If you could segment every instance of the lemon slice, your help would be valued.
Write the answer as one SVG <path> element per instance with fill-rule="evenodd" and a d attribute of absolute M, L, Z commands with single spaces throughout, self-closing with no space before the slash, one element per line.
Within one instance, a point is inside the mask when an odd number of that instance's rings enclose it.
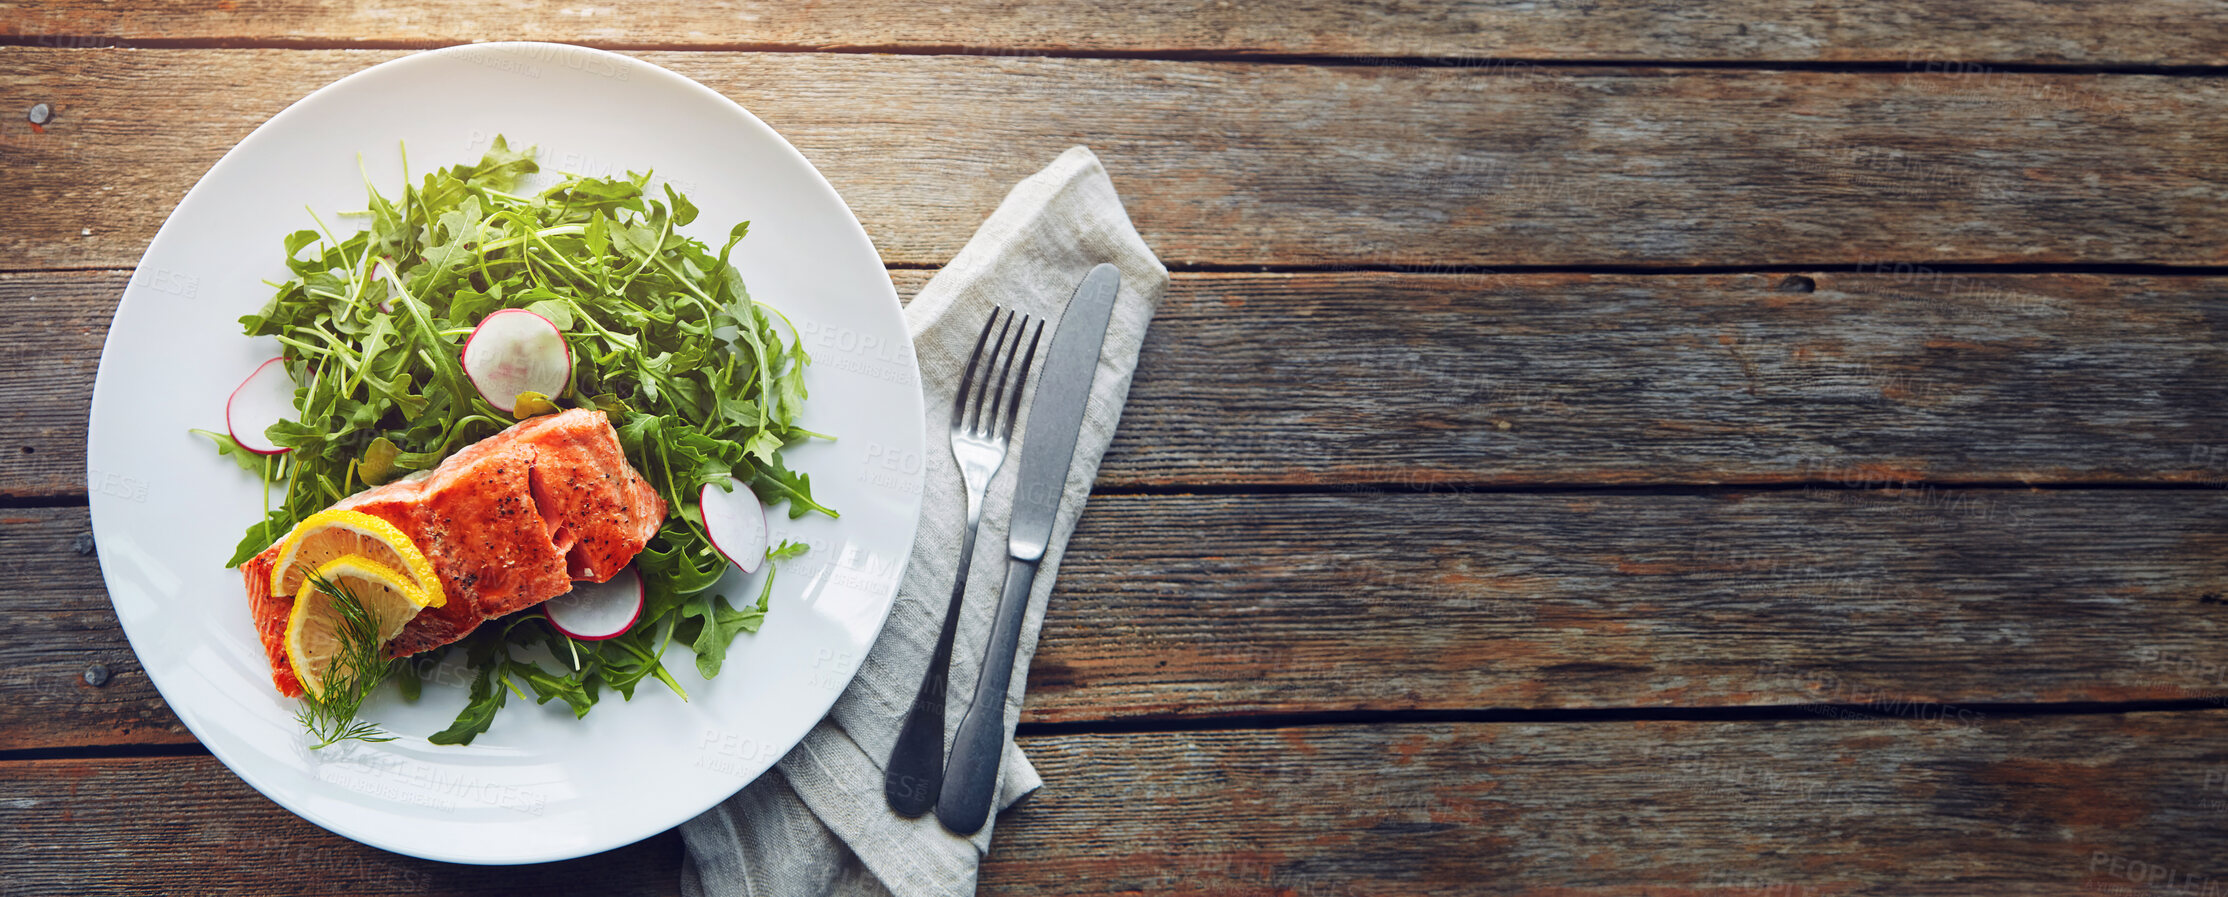
<path fill-rule="evenodd" d="M 324 695 L 326 679 L 336 673 L 335 664 L 348 656 L 345 623 L 334 596 L 322 589 L 305 575 L 287 624 L 286 639 L 288 658 L 305 690 L 314 698 Z M 370 617 L 373 645 L 381 645 L 396 636 L 427 603 L 427 597 L 402 572 L 359 555 L 345 555 L 323 564 L 316 572 L 326 581 L 354 596 Z"/>
<path fill-rule="evenodd" d="M 308 517 L 287 536 L 272 568 L 272 595 L 296 595 L 306 580 L 308 570 L 319 569 L 337 558 L 354 555 L 404 575 L 409 583 L 425 597 L 424 606 L 441 607 L 446 603 L 443 588 L 432 567 L 407 534 L 383 519 L 358 511 L 329 509 Z"/>

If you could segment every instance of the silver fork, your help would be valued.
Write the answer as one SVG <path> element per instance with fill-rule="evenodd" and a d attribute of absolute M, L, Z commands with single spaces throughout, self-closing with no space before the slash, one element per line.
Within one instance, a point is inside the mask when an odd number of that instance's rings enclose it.
<path fill-rule="evenodd" d="M 983 505 L 990 481 L 1004 462 L 1023 390 L 1043 328 L 1042 319 L 1031 332 L 1029 317 L 995 307 L 976 343 L 954 401 L 950 443 L 967 489 L 967 516 L 953 589 L 929 666 L 894 747 L 886 770 L 885 795 L 893 810 L 907 817 L 919 816 L 933 808 L 943 783 L 945 698 L 951 655 Z"/>

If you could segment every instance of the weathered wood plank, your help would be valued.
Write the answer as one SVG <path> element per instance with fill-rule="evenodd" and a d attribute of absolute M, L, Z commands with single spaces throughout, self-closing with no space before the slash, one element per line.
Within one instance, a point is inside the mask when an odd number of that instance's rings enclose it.
<path fill-rule="evenodd" d="M 982 882 L 986 893 L 1378 894 L 1970 894 L 1990 891 L 2092 896 L 2170 870 L 2175 885 L 2218 887 L 2227 871 L 2218 855 L 2228 791 L 2221 785 L 2228 714 L 1995 719 L 1980 727 L 1897 721 L 1396 726 L 1033 739 L 1025 744 L 1049 784 L 1033 801 L 1002 819 Z"/>
<path fill-rule="evenodd" d="M 1790 4 L 1755 0 L 1694 5 L 1637 0 L 1597 3 L 1486 0 L 1415 7 L 1301 1 L 1270 6 L 1165 0 L 1111 7 L 1093 4 L 978 0 L 941 6 L 930 16 L 914 6 L 880 3 L 839 5 L 663 2 L 630 3 L 624 10 L 536 2 L 465 7 L 429 2 L 364 3 L 309 0 L 214 6 L 61 0 L 0 13 L 0 33 L 43 46 L 91 46 L 111 41 L 329 45 L 434 44 L 501 39 L 555 40 L 613 47 L 728 48 L 765 46 L 1022 52 L 1463 57 L 1500 60 L 1869 61 L 1946 60 L 2105 64 L 2218 65 L 2228 61 L 2228 15 L 2217 5 L 2148 0 L 2108 4 L 1892 0 Z"/>
<path fill-rule="evenodd" d="M 10 831 L 10 849 L 0 861 L 0 895 L 202 894 L 207 895 L 336 894 L 482 895 L 487 894 L 676 895 L 683 850 L 678 834 L 669 833 L 599 855 L 555 863 L 520 866 L 461 866 L 402 856 L 339 837 L 273 804 L 208 756 L 166 758 L 0 762 L 0 823 Z"/>
<path fill-rule="evenodd" d="M 1384 483 L 1450 485 L 1756 483 L 1878 478 L 1960 482 L 2224 482 L 2228 474 L 2228 308 L 2228 279 L 2081 275 L 1960 276 L 1838 272 L 1807 274 L 1816 292 L 1789 293 L 1787 276 L 1619 276 L 1366 273 L 1178 274 L 1152 329 L 1119 434 L 1101 471 L 1101 486 Z M 0 274 L 0 377 L 0 496 L 83 495 L 84 426 L 101 340 L 126 276 L 120 272 Z M 895 278 L 908 296 L 929 273 L 899 270 Z"/>
<path fill-rule="evenodd" d="M 2224 698 L 2228 674 L 2216 648 L 2228 625 L 2228 575 L 2216 560 L 2228 542 L 2228 492 L 1952 492 L 1923 488 L 1680 496 L 1487 493 L 1095 497 L 1073 544 L 1031 676 L 1032 719 L 1241 715 L 1342 710 L 1880 704 L 1879 713 L 1952 713 L 1967 703 Z"/>
<path fill-rule="evenodd" d="M 1913 720 L 1415 725 L 1025 738 L 1048 786 L 1004 819 L 981 880 L 984 893 L 1319 894 L 1968 894 L 1982 891 L 2091 896 L 2128 883 L 2206 886 L 2219 883 L 2228 713 L 1990 719 L 1982 726 Z M 669 834 L 592 860 L 500 870 L 424 863 L 347 842 L 286 814 L 206 757 L 0 763 L 0 820 L 15 837 L 0 866 L 14 893 L 253 893 L 458 894 L 519 891 L 669 894 L 676 890 L 679 841 Z"/>
<path fill-rule="evenodd" d="M 2228 630 L 2228 576 L 2217 561 L 2228 546 L 2228 491 L 1966 491 L 1880 489 L 1707 495 L 1441 493 L 1416 495 L 1101 496 L 1091 501 L 1064 565 L 1032 675 L 1026 719 L 1037 722 L 1198 718 L 1377 710 L 1869 705 L 1865 715 L 1985 716 L 1978 703 L 2228 699 L 2228 669 L 2217 649 Z M 0 523 L 0 568 L 17 571 L 0 590 L 0 612 L 20 621 L 0 635 L 0 748 L 188 740 L 132 661 L 103 595 L 95 563 L 69 547 L 86 526 L 83 509 L 20 509 Z M 119 673 L 105 689 L 82 687 L 79 676 L 94 661 Z"/>
<path fill-rule="evenodd" d="M 101 578 L 85 508 L 60 509 L 0 509 L 0 620 L 6 621 L 0 647 L 0 748 L 69 747 L 99 744 L 192 742 L 193 738 L 149 682 L 119 624 Z"/>
<path fill-rule="evenodd" d="M 1227 275 L 1179 279 L 1155 321 L 1118 437 L 1101 476 L 1110 484 L 1275 483 L 1537 484 L 1784 483 L 1865 477 L 1963 482 L 2219 482 L 2228 471 L 2228 367 L 2228 280 L 2055 275 L 2023 277 L 1837 272 L 1796 276 L 1410 275 Z"/>
<path fill-rule="evenodd" d="M 1298 265 L 1635 265 L 1842 264 L 1870 261 L 2221 263 L 2228 260 L 2228 223 L 2210 212 L 2228 199 L 2228 80 L 2180 77 L 1926 72 L 1763 72 L 1308 66 L 1104 59 L 649 52 L 641 55 L 739 99 L 798 145 L 845 196 L 890 262 L 942 264 L 1014 183 L 1071 144 L 1090 143 L 1104 158 L 1143 236 L 1171 264 Z M 58 116 L 40 136 L 9 125 L 0 185 L 13 213 L 0 247 L 11 268 L 128 267 L 183 192 L 250 129 L 313 88 L 399 54 L 367 51 L 76 50 L 0 47 L 0 109 L 51 103 Z"/>
<path fill-rule="evenodd" d="M 0 435 L 0 496 L 30 496 L 82 494 L 85 488 L 85 443 L 92 391 L 106 334 L 129 275 L 121 272 L 69 272 L 38 275 L 0 274 L 0 343 L 10 349 L 0 353 Z"/>

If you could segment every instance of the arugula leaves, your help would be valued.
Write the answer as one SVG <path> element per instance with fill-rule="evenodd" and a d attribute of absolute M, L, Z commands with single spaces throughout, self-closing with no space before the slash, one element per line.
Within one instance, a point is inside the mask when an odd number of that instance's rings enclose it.
<path fill-rule="evenodd" d="M 772 573 L 755 607 L 740 609 L 705 593 L 729 566 L 704 535 L 696 502 L 701 486 L 733 476 L 772 506 L 788 502 L 790 516 L 837 513 L 812 499 L 810 477 L 783 464 L 782 448 L 820 435 L 800 426 L 809 356 L 787 318 L 751 297 L 728 258 L 749 224 L 736 224 L 717 251 L 674 230 L 696 220 L 699 209 L 669 184 L 653 199 L 646 172 L 613 179 L 570 175 L 531 196 L 518 193 L 523 177 L 540 172 L 534 148 L 514 149 L 499 135 L 479 161 L 427 172 L 392 201 L 367 184 L 366 229 L 339 239 L 322 222 L 284 238 L 289 279 L 258 312 L 240 318 L 246 335 L 275 337 L 284 347 L 300 416 L 268 428 L 270 439 L 293 450 L 273 461 L 238 450 L 227 436 L 205 431 L 222 453 L 285 493 L 244 535 L 227 566 L 247 561 L 308 516 L 355 492 L 424 469 L 516 421 L 478 396 L 458 361 L 463 342 L 480 320 L 497 309 L 529 309 L 555 323 L 572 348 L 573 380 L 569 392 L 521 407 L 521 415 L 573 407 L 599 408 L 610 416 L 629 460 L 667 501 L 670 514 L 635 563 L 645 579 L 647 605 L 634 627 L 616 639 L 580 643 L 553 631 L 530 611 L 486 624 L 457 646 L 473 676 L 469 706 L 435 743 L 466 743 L 486 729 L 510 695 L 563 703 L 584 716 L 605 687 L 631 698 L 636 685 L 652 677 L 681 692 L 658 658 L 676 640 L 695 648 L 700 673 L 716 674 L 734 637 L 761 624 Z M 553 672 L 525 656 L 539 645 L 564 668 Z"/>

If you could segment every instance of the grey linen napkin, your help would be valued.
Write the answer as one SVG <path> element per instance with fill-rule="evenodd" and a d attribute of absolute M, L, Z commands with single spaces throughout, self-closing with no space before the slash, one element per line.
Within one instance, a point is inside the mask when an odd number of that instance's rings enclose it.
<path fill-rule="evenodd" d="M 1123 277 L 1051 541 L 1033 586 L 1005 711 L 1005 749 L 997 807 L 1006 808 L 1043 783 L 1012 739 L 1031 661 L 1064 549 L 1120 417 L 1145 331 L 1167 284 L 1167 271 L 1137 234 L 1097 156 L 1078 145 L 1017 185 L 955 258 L 926 285 L 904 311 L 923 381 L 928 439 L 922 519 L 891 616 L 855 678 L 826 718 L 771 770 L 733 797 L 680 827 L 688 850 L 682 882 L 685 895 L 954 895 L 974 892 L 978 862 L 987 851 L 995 820 L 971 838 L 952 835 L 931 814 L 907 820 L 887 808 L 883 769 L 928 662 L 949 599 L 964 520 L 964 487 L 947 442 L 950 407 L 964 366 L 994 305 L 1048 318 L 1045 345 L 1074 289 L 1093 265 L 1110 261 Z M 1006 523 L 1028 422 L 1026 396 L 1008 462 L 990 485 L 954 653 L 946 717 L 946 746 L 971 699 L 1005 569 Z"/>

